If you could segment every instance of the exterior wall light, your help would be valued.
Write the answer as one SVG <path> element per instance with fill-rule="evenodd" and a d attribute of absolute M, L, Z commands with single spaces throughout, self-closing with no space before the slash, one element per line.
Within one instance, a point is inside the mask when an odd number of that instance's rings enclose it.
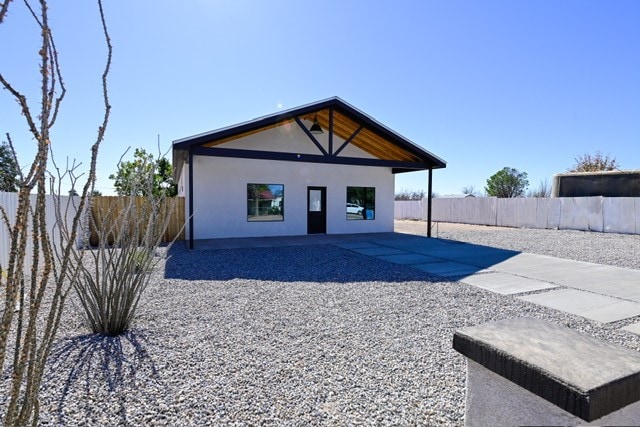
<path fill-rule="evenodd" d="M 317 115 L 315 115 L 314 118 L 313 123 L 309 130 L 311 134 L 317 135 L 322 134 L 323 134 L 323 131 L 317 120 Z"/>

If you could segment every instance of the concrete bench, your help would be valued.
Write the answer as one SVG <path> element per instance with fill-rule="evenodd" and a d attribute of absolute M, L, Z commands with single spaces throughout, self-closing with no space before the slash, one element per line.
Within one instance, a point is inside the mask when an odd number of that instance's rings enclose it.
<path fill-rule="evenodd" d="M 537 319 L 525 317 L 489 323 L 461 329 L 454 333 L 453 348 L 468 358 L 465 424 L 469 426 L 504 425 L 586 425 L 592 424 L 636 425 L 640 423 L 640 352 L 614 345 L 565 327 Z"/>

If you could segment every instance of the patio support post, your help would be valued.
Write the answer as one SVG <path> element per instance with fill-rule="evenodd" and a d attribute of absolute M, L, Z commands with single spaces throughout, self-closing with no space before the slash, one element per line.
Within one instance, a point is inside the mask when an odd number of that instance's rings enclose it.
<path fill-rule="evenodd" d="M 427 222 L 428 228 L 427 233 L 427 237 L 431 239 L 432 217 L 432 170 L 431 166 L 428 170 L 428 189 L 427 212 Z"/>
<path fill-rule="evenodd" d="M 189 152 L 189 186 L 188 190 L 189 196 L 189 242 L 188 246 L 192 251 L 194 248 L 194 236 L 193 203 L 193 180 L 194 176 L 193 151 L 190 147 Z"/>

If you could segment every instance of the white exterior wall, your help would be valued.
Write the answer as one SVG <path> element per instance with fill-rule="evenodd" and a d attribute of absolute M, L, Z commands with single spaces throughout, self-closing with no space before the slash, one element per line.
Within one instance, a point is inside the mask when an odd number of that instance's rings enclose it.
<path fill-rule="evenodd" d="M 394 178 L 390 168 L 325 164 L 287 162 L 283 161 L 225 158 L 195 156 L 194 161 L 194 239 L 299 235 L 307 234 L 307 186 L 327 187 L 327 234 L 361 233 L 366 232 L 392 232 L 394 212 Z M 265 222 L 257 221 L 247 222 L 247 187 L 249 183 L 284 185 L 284 221 Z M 346 186 L 375 187 L 375 220 L 346 220 Z M 188 210 L 188 197 L 185 204 Z"/>
<path fill-rule="evenodd" d="M 378 232 L 392 232 L 394 227 L 394 177 L 391 168 L 267 160 L 194 156 L 194 185 L 193 189 L 194 207 L 194 239 L 299 235 L 307 235 L 307 186 L 326 187 L 327 205 L 326 234 Z M 289 123 L 220 145 L 221 148 L 245 149 L 321 155 L 321 153 L 296 123 Z M 261 184 L 284 184 L 284 221 L 263 222 L 259 221 L 247 222 L 247 187 L 248 183 Z M 346 220 L 346 188 L 353 187 L 375 187 L 375 220 Z M 179 194 L 184 194 L 187 219 L 189 214 L 189 199 L 188 178 L 191 165 L 185 164 L 178 184 Z M 369 154 L 349 144 L 338 156 L 372 158 Z M 328 137 L 326 132 L 316 137 L 324 148 L 328 148 Z M 343 141 L 334 135 L 333 150 L 339 148 Z"/>

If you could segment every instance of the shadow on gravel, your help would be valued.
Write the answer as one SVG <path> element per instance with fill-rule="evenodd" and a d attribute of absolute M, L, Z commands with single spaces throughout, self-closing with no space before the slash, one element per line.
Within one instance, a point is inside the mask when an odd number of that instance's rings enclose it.
<path fill-rule="evenodd" d="M 58 402 L 55 416 L 59 425 L 67 425 L 66 413 L 82 412 L 88 424 L 96 421 L 96 400 L 103 407 L 105 398 L 109 403 L 109 410 L 117 413 L 121 425 L 128 425 L 126 402 L 127 391 L 136 387 L 136 376 L 143 375 L 157 378 L 157 369 L 145 349 L 148 337 L 144 331 L 130 331 L 122 335 L 115 337 L 93 334 L 68 338 L 58 341 L 52 350 L 48 364 L 49 373 L 44 378 L 43 387 L 52 387 L 60 390 L 56 400 Z M 60 377 L 59 372 L 65 372 L 65 377 Z M 145 374 L 139 374 L 142 369 Z"/>
<path fill-rule="evenodd" d="M 165 268 L 165 277 L 171 279 L 194 280 L 216 280 L 249 279 L 267 281 L 292 282 L 328 282 L 335 283 L 376 282 L 434 281 L 435 276 L 408 266 L 395 264 L 327 244 L 325 245 L 291 246 L 279 247 L 187 251 L 184 245 L 175 245 L 170 248 Z"/>

